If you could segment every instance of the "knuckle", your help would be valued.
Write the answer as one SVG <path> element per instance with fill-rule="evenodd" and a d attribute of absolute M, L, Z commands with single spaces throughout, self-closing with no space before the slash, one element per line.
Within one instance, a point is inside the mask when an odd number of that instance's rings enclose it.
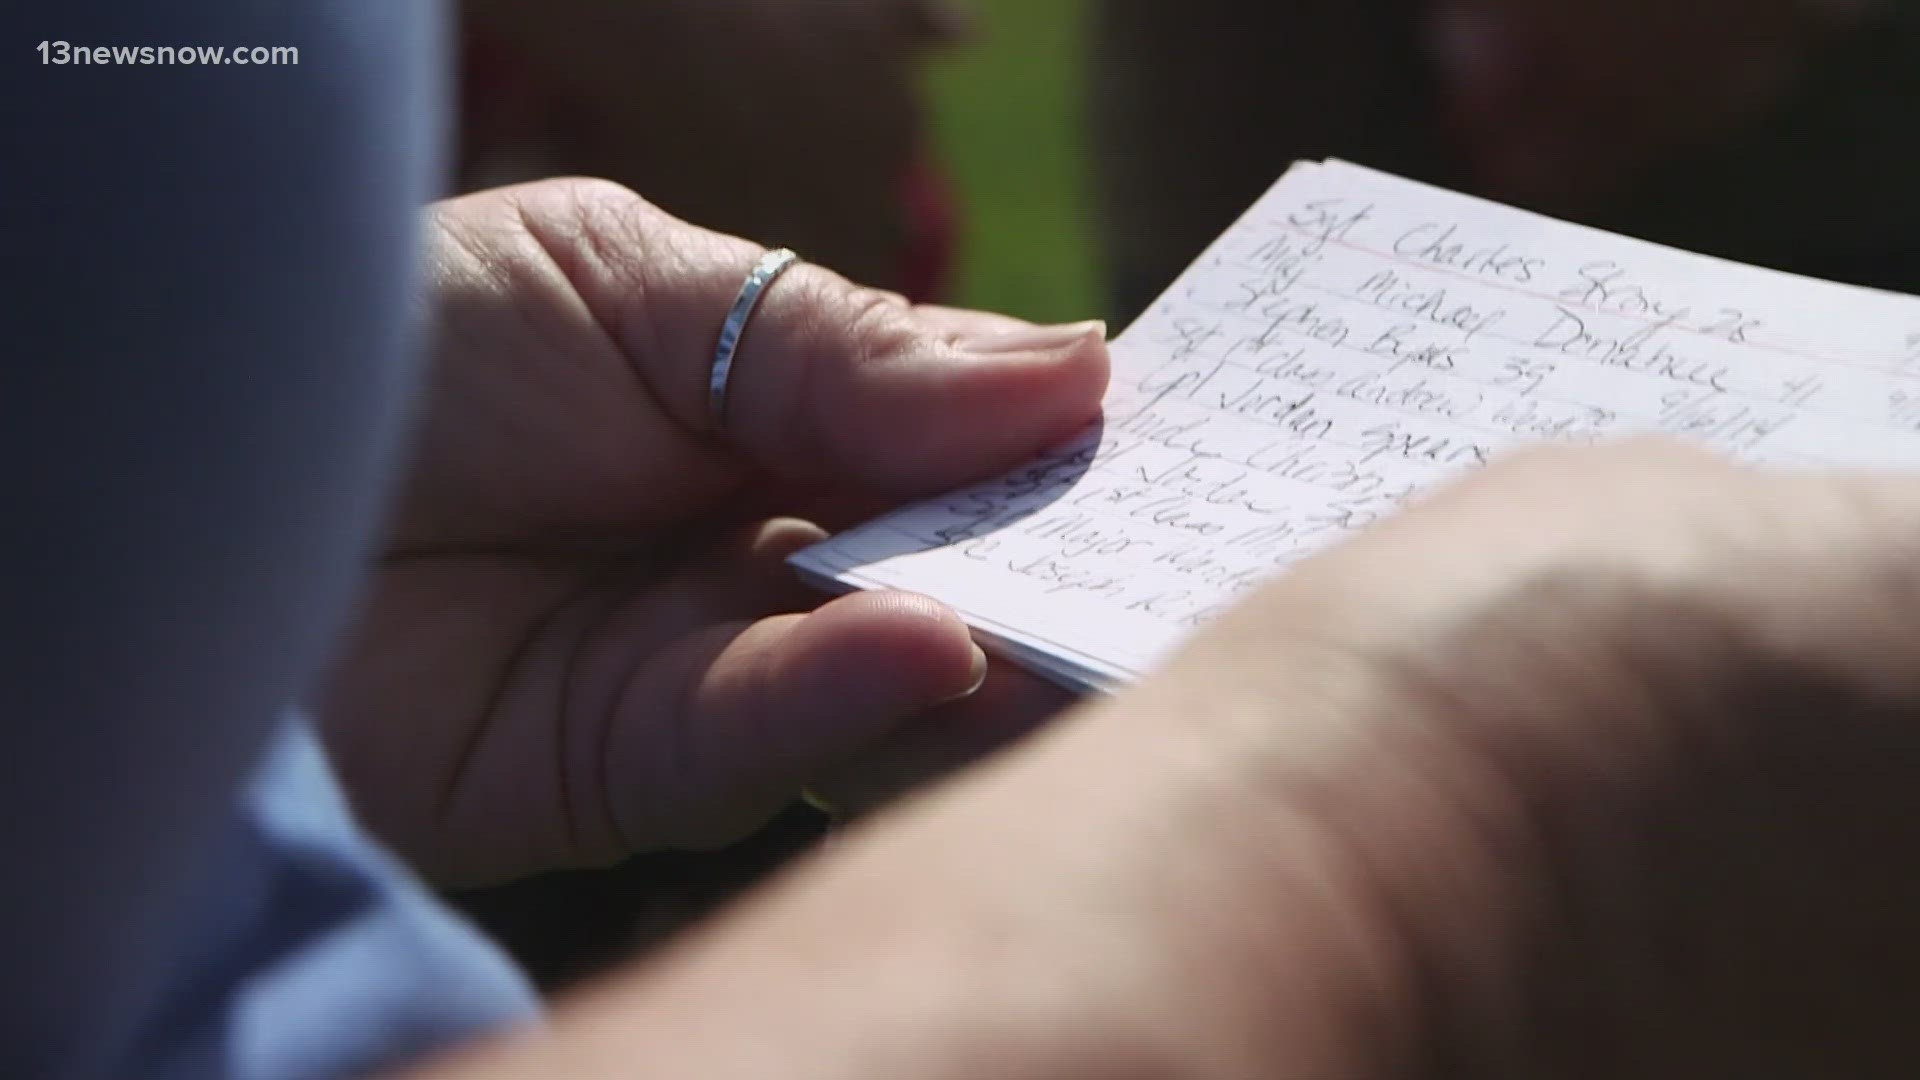
<path fill-rule="evenodd" d="M 807 313 L 805 330 L 806 368 L 810 375 L 809 392 L 838 396 L 850 394 L 869 382 L 862 377 L 865 370 L 913 348 L 922 336 L 912 317 L 911 310 L 892 293 L 856 285 L 829 271 L 808 274 L 799 302 Z"/>
<path fill-rule="evenodd" d="M 851 286 L 845 298 L 850 333 L 858 348 L 869 354 L 889 352 L 919 337 L 911 318 L 911 310 L 898 294 L 863 286 Z"/>
<path fill-rule="evenodd" d="M 558 177 L 534 183 L 531 187 L 546 187 L 582 208 L 618 207 L 625 210 L 641 209 L 658 212 L 654 206 L 635 191 L 615 181 L 591 177 Z"/>

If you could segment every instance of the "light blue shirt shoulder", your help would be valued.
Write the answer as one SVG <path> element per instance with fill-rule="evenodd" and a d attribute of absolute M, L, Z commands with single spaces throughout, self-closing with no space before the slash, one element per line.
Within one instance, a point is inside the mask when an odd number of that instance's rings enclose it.
<path fill-rule="evenodd" d="M 446 127 L 445 10 L 433 0 L 28 1 L 17 8 L 19 62 L 0 66 L 10 123 L 0 125 L 0 236 L 7 237 L 0 360 L 0 450 L 11 464 L 0 674 L 0 848 L 9 858 L 0 904 L 0 1076 L 53 1080 L 163 1076 L 213 1080 L 344 1080 L 532 1013 L 533 997 L 512 967 L 356 830 L 311 733 L 277 719 L 314 689 L 365 585 L 418 380 L 419 328 L 413 307 L 419 208 L 439 189 Z M 47 63 L 30 44 L 42 36 L 80 48 L 154 45 L 297 48 L 297 65 Z"/>
<path fill-rule="evenodd" d="M 238 801 L 228 837 L 202 892 L 200 924 L 184 942 L 159 1000 L 166 1005 L 146 1022 L 122 1075 L 154 1075 L 185 1080 L 336 1080 L 400 1066 L 434 1050 L 536 1016 L 537 998 L 520 972 L 494 946 L 429 892 L 357 827 L 309 727 L 302 722 L 286 727 Z"/>

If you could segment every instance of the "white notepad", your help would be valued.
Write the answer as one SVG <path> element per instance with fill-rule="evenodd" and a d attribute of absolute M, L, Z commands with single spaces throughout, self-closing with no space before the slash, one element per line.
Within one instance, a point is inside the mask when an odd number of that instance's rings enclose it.
<path fill-rule="evenodd" d="M 1579 227 L 1339 162 L 1296 165 L 1111 345 L 1115 372 L 1099 426 L 1068 446 L 1009 475 L 898 511 L 800 552 L 792 561 L 809 579 L 834 590 L 893 588 L 928 594 L 959 610 L 988 648 L 1076 689 L 1109 689 L 1137 678 L 1236 597 L 1297 560 L 1400 508 L 1412 496 L 1517 444 L 1546 440 L 1584 442 L 1646 431 L 1683 435 L 1752 463 L 1920 466 L 1920 299 L 1766 271 Z"/>

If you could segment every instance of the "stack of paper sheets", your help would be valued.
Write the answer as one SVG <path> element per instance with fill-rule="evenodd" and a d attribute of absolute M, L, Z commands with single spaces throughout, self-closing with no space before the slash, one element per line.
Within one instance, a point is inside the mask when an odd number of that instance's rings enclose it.
<path fill-rule="evenodd" d="M 793 561 L 807 577 L 832 590 L 891 588 L 926 593 L 958 609 L 988 648 L 1074 688 L 1109 689 L 1137 678 L 1234 598 L 1291 563 L 1392 512 L 1437 483 L 1518 444 L 1546 440 L 1587 442 L 1633 433 L 1664 432 L 1698 440 L 1747 462 L 1920 466 L 1920 299 L 1779 274 L 1579 227 L 1336 162 L 1295 166 L 1113 343 L 1114 378 L 1099 425 L 1068 446 L 1007 476 L 893 513 L 801 552 Z"/>

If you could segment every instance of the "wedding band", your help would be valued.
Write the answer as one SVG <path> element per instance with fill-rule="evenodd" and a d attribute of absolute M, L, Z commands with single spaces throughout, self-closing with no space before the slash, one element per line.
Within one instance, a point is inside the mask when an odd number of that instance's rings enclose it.
<path fill-rule="evenodd" d="M 782 272 L 800 259 L 791 249 L 781 248 L 765 253 L 746 277 L 722 326 L 710 373 L 709 392 L 709 409 L 711 422 L 716 432 L 723 431 L 731 372 L 739 342 L 764 292 Z"/>

